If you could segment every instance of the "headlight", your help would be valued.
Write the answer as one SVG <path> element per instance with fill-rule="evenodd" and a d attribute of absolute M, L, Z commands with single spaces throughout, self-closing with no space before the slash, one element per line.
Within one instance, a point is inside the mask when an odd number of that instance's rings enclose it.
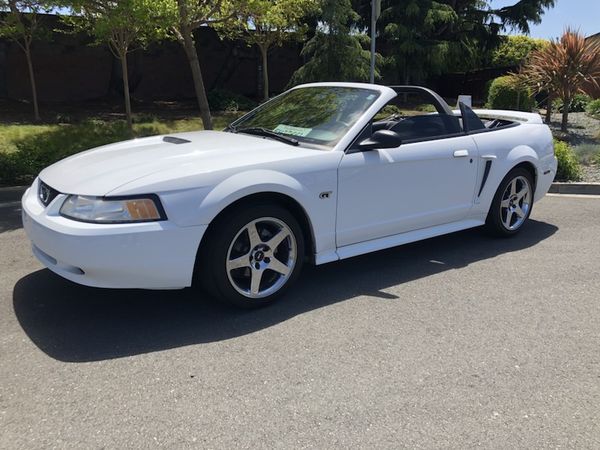
<path fill-rule="evenodd" d="M 166 220 L 166 216 L 158 198 L 156 195 L 148 195 L 137 197 L 96 197 L 71 195 L 66 198 L 60 210 L 60 214 L 65 217 L 75 220 L 86 222 L 101 223 L 130 223 Z"/>

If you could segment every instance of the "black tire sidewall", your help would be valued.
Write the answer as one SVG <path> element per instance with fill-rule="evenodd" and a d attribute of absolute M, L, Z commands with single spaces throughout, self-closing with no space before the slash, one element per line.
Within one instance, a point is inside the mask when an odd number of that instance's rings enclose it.
<path fill-rule="evenodd" d="M 212 292 L 221 300 L 236 306 L 246 308 L 253 308 L 268 305 L 285 293 L 298 277 L 303 265 L 305 253 L 305 241 L 302 230 L 297 220 L 288 210 L 281 206 L 270 204 L 254 204 L 238 209 L 234 212 L 229 213 L 218 219 L 208 236 L 209 242 L 204 257 L 204 261 L 200 261 L 200 276 L 213 278 L 202 284 L 210 286 Z M 230 244 L 239 231 L 250 222 L 263 217 L 272 217 L 283 221 L 290 229 L 294 235 L 296 241 L 297 251 L 295 266 L 286 283 L 276 292 L 266 297 L 254 299 L 243 296 L 231 285 L 226 269 L 226 261 Z M 203 267 L 211 270 L 202 270 Z"/>

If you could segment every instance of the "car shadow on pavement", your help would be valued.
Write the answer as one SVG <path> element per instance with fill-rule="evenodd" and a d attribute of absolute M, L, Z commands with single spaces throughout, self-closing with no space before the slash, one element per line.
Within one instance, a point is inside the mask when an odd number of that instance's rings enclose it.
<path fill-rule="evenodd" d="M 12 231 L 18 229 L 22 227 L 21 212 L 21 205 L 20 201 L 14 201 L 10 202 L 0 203 L 0 233 L 8 231 Z"/>
<path fill-rule="evenodd" d="M 20 279 L 14 287 L 13 296 L 14 309 L 21 326 L 33 342 L 50 357 L 67 362 L 87 362 L 123 357 L 190 345 L 226 340 L 257 331 L 289 319 L 300 314 L 363 295 L 399 301 L 398 297 L 382 291 L 390 287 L 445 271 L 463 267 L 498 255 L 526 249 L 551 236 L 557 231 L 557 226 L 531 220 L 520 234 L 510 239 L 491 238 L 478 229 L 464 231 L 317 267 L 307 266 L 295 287 L 280 301 L 268 307 L 250 311 L 228 308 L 192 289 L 177 291 L 114 290 L 83 287 L 62 279 L 48 270 L 37 271 Z"/>

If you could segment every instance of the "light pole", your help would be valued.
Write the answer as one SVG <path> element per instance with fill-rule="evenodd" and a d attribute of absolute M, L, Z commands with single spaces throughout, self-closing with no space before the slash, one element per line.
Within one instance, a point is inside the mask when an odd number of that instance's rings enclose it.
<path fill-rule="evenodd" d="M 376 23 L 381 11 L 381 0 L 371 0 L 371 48 L 370 71 L 370 83 L 374 83 L 375 77 L 375 62 L 376 40 Z"/>

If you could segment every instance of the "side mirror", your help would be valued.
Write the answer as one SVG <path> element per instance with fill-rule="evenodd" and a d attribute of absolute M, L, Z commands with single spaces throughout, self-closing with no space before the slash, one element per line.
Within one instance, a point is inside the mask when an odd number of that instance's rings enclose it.
<path fill-rule="evenodd" d="M 366 151 L 375 149 L 394 148 L 398 148 L 401 144 L 401 139 L 399 135 L 395 132 L 390 130 L 380 130 L 374 132 L 370 137 L 362 141 L 358 145 L 358 149 L 362 151 Z"/>

